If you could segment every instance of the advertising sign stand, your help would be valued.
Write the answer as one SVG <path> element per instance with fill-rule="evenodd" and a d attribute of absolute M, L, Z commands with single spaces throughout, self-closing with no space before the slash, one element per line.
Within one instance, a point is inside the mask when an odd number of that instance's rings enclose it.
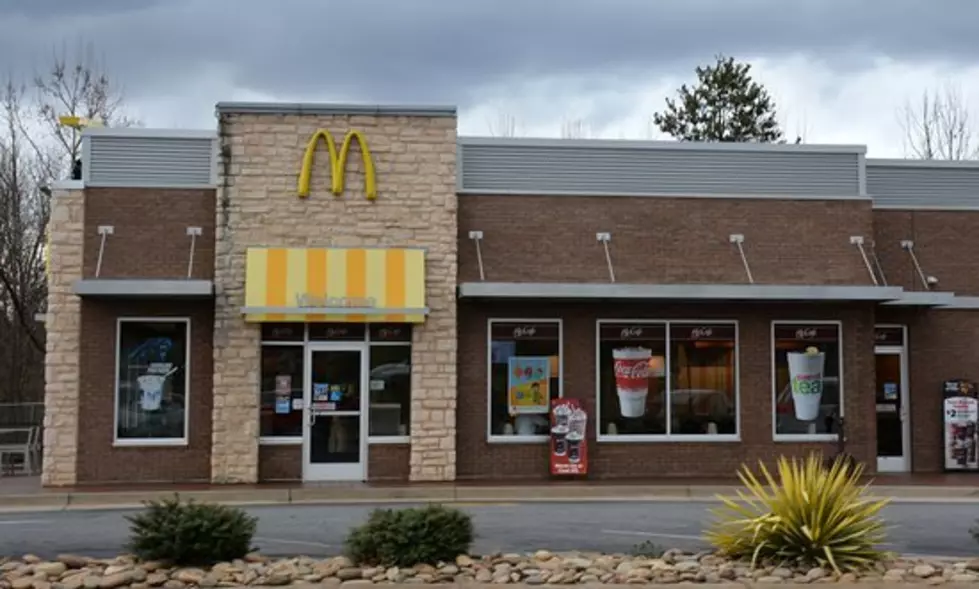
<path fill-rule="evenodd" d="M 551 399 L 551 420 L 549 452 L 550 456 L 550 471 L 553 476 L 582 476 L 587 475 L 588 458 L 587 437 L 587 414 L 576 399 Z"/>
<path fill-rule="evenodd" d="M 979 442 L 979 398 L 975 383 L 960 379 L 953 379 L 943 382 L 943 442 L 944 470 L 949 471 L 964 471 L 979 472 L 979 458 L 977 450 L 977 442 Z"/>

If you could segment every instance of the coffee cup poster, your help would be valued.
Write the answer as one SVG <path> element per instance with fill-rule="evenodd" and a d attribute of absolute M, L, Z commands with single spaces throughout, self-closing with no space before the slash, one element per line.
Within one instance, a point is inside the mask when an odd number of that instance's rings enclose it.
<path fill-rule="evenodd" d="M 508 407 L 510 415 L 519 414 L 545 414 L 549 413 L 550 393 L 549 389 L 551 370 L 551 362 L 549 357 L 510 357 L 508 361 Z"/>

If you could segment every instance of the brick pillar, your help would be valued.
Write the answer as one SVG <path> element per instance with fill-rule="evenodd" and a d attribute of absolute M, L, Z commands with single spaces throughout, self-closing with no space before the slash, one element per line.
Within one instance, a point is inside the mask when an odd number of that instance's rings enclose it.
<path fill-rule="evenodd" d="M 77 483 L 78 412 L 79 406 L 79 358 L 81 301 L 72 291 L 74 282 L 82 277 L 83 238 L 84 230 L 84 190 L 57 190 L 52 195 L 49 234 L 48 294 L 46 322 L 45 401 L 42 484 L 46 486 L 67 486 Z"/>
<path fill-rule="evenodd" d="M 456 242 L 453 238 L 452 245 L 446 244 L 445 249 L 431 248 L 428 253 L 427 264 L 428 277 L 427 298 L 431 313 L 424 324 L 415 327 L 412 349 L 412 390 L 410 481 L 455 481 L 456 452 L 457 354 L 456 271 Z"/>

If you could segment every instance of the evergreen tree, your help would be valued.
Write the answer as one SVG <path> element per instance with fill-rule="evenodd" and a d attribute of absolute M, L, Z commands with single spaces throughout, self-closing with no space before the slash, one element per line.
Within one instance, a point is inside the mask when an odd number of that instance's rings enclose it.
<path fill-rule="evenodd" d="M 684 84 L 677 92 L 677 99 L 666 99 L 666 110 L 654 115 L 653 120 L 660 130 L 680 140 L 691 141 L 752 142 L 782 142 L 782 132 L 777 122 L 774 101 L 762 85 L 754 81 L 750 75 L 751 64 L 736 62 L 733 58 L 720 55 L 713 66 L 700 66 L 696 68 L 698 83 L 696 87 L 691 88 Z"/>

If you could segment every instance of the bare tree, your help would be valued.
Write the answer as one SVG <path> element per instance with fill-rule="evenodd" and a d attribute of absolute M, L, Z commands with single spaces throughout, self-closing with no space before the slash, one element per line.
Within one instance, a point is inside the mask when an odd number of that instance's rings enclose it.
<path fill-rule="evenodd" d="M 496 120 L 492 120 L 488 121 L 489 132 L 491 136 L 498 137 L 517 137 L 518 125 L 517 119 L 511 113 L 500 111 L 497 116 Z"/>
<path fill-rule="evenodd" d="M 967 103 L 958 89 L 949 84 L 936 91 L 925 91 L 916 103 L 908 101 L 900 112 L 901 120 L 905 135 L 905 148 L 906 156 L 917 159 L 965 160 L 979 158 L 979 144 L 977 144 L 977 128 L 971 118 Z"/>
<path fill-rule="evenodd" d="M 580 118 L 571 119 L 562 122 L 561 137 L 565 139 L 574 139 L 587 138 L 591 136 L 591 131 L 587 122 Z"/>
<path fill-rule="evenodd" d="M 0 323 L 3 336 L 0 340 L 0 399 L 15 401 L 38 396 L 43 387 L 42 372 L 44 345 L 39 326 L 34 320 L 34 313 L 43 306 L 43 299 L 46 293 L 42 255 L 49 201 L 38 189 L 49 177 L 47 154 L 33 148 L 32 142 L 23 129 L 25 120 L 29 115 L 25 99 L 25 88 L 8 81 L 0 96 Z"/>
<path fill-rule="evenodd" d="M 44 310 L 46 302 L 45 248 L 50 209 L 50 185 L 56 180 L 67 177 L 74 162 L 80 157 L 81 133 L 59 123 L 59 116 L 72 116 L 124 125 L 132 122 L 120 116 L 121 96 L 102 69 L 94 62 L 89 49 L 72 56 L 63 51 L 55 55 L 49 70 L 36 76 L 28 83 L 8 80 L 0 92 L 0 334 L 0 401 L 40 400 L 43 395 L 44 333 L 33 317 Z"/>

